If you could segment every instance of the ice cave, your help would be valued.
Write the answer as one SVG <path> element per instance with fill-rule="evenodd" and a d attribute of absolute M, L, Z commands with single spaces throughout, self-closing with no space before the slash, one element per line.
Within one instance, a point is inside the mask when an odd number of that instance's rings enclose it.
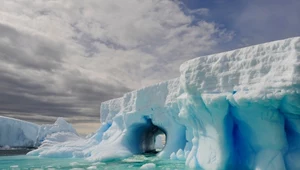
<path fill-rule="evenodd" d="M 138 154 L 143 153 L 154 153 L 158 152 L 158 149 L 163 149 L 162 144 L 155 144 L 160 141 L 155 141 L 158 140 L 163 140 L 159 138 L 156 137 L 159 135 L 164 134 L 166 137 L 166 131 L 161 128 L 153 124 L 151 119 L 145 117 L 146 121 L 144 124 L 140 123 L 139 124 L 135 124 L 128 128 L 128 147 L 130 147 L 131 152 Z"/>
<path fill-rule="evenodd" d="M 29 155 L 37 155 L 43 157 L 83 157 L 89 160 L 108 160 L 127 157 L 135 154 L 151 152 L 155 150 L 157 136 L 161 134 L 165 135 L 165 144 L 157 155 L 162 158 L 185 160 L 186 166 L 191 168 L 216 170 L 227 169 L 289 170 L 300 169 L 300 37 L 286 39 L 257 45 L 217 54 L 199 57 L 185 62 L 180 67 L 180 77 L 124 94 L 125 95 L 119 98 L 103 102 L 100 109 L 100 117 L 101 127 L 92 137 L 71 142 L 50 144 L 29 153 Z"/>

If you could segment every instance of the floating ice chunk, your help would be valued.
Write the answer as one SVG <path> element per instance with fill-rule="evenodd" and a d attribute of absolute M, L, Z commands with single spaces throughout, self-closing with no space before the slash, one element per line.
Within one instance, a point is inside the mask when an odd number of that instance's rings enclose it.
<path fill-rule="evenodd" d="M 142 165 L 140 169 L 146 170 L 147 168 L 147 170 L 151 169 L 155 169 L 156 168 L 156 164 L 152 163 L 148 163 L 143 165 Z"/>
<path fill-rule="evenodd" d="M 176 154 L 174 151 L 170 156 L 171 161 L 172 160 L 176 160 L 177 159 Z"/>
<path fill-rule="evenodd" d="M 10 169 L 13 170 L 20 170 L 19 165 L 14 165 L 10 166 Z"/>
<path fill-rule="evenodd" d="M 185 160 L 185 155 L 183 150 L 181 149 L 179 149 L 176 154 L 177 159 L 180 160 Z"/>
<path fill-rule="evenodd" d="M 91 166 L 86 169 L 88 170 L 93 170 L 97 169 L 97 166 Z"/>

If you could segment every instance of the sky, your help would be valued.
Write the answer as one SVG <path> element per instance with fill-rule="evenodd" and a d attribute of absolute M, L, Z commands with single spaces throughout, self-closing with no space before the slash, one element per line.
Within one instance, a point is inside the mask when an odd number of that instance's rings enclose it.
<path fill-rule="evenodd" d="M 12 117 L 40 124 L 53 124 L 57 117 L 63 117 L 75 127 L 80 134 L 87 134 L 96 130 L 100 125 L 99 120 L 100 116 L 99 111 L 101 102 L 121 96 L 127 92 L 179 76 L 179 67 L 181 63 L 187 60 L 205 55 L 234 49 L 265 42 L 297 36 L 300 36 L 300 0 L 159 0 L 85 0 L 1 0 L 0 6 L 0 116 Z"/>

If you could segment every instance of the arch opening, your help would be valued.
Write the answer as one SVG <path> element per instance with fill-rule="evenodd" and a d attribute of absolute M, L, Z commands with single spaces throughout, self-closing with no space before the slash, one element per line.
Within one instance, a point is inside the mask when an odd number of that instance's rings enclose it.
<path fill-rule="evenodd" d="M 162 129 L 155 125 L 151 123 L 151 125 L 146 129 L 145 130 L 142 136 L 141 142 L 142 148 L 142 153 L 157 153 L 163 150 L 164 147 L 166 143 L 166 135 L 163 129 Z"/>
<path fill-rule="evenodd" d="M 162 151 L 167 143 L 167 135 L 166 131 L 162 128 L 153 124 L 151 119 L 150 118 L 146 118 L 146 123 L 144 124 L 135 124 L 128 128 L 127 136 L 125 141 L 127 142 L 127 146 L 130 151 L 135 154 L 156 154 Z"/>

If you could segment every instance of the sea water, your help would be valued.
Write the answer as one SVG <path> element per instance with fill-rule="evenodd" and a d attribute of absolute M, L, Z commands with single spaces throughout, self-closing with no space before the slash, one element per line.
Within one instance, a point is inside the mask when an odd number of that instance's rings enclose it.
<path fill-rule="evenodd" d="M 186 169 L 184 161 L 174 160 L 161 159 L 153 155 L 136 155 L 132 157 L 126 159 L 107 162 L 90 162 L 84 159 L 71 158 L 65 159 L 67 158 L 43 158 L 31 156 L 22 155 L 20 156 L 0 156 L 0 170 L 54 170 L 58 169 L 63 170 L 90 170 L 94 169 L 105 170 L 129 170 L 146 169 L 169 170 L 174 170 L 178 169 L 179 170 Z"/>

